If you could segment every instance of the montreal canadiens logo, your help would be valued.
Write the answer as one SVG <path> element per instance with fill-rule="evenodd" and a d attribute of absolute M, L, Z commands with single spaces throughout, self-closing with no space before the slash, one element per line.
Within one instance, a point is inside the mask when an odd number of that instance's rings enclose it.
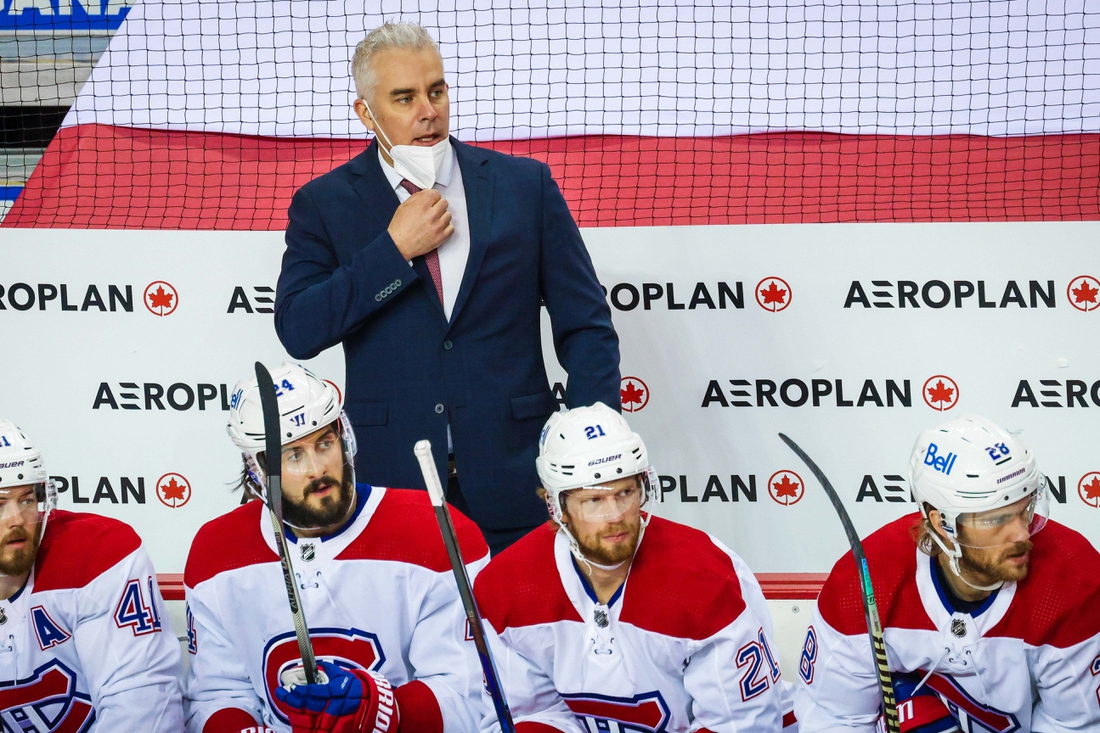
<path fill-rule="evenodd" d="M 88 730 L 95 719 L 95 714 L 88 696 L 76 692 L 76 674 L 56 660 L 37 669 L 29 678 L 13 682 L 0 683 L 0 719 L 3 731 L 33 731 L 37 733 L 82 733 Z"/>
<path fill-rule="evenodd" d="M 1023 730 L 1016 716 L 976 702 L 951 676 L 933 673 L 924 684 L 937 695 L 954 719 L 967 718 L 970 733 L 1012 733 Z M 898 706 L 899 720 L 904 722 L 913 716 L 913 704 L 911 699 Z M 917 670 L 923 676 L 925 670 Z"/>
<path fill-rule="evenodd" d="M 933 409 L 942 412 L 950 409 L 957 405 L 959 398 L 959 391 L 957 383 L 949 377 L 944 375 L 935 375 L 926 380 L 922 389 L 922 395 L 926 404 Z"/>
<path fill-rule="evenodd" d="M 757 303 L 764 309 L 771 312 L 778 312 L 784 310 L 790 305 L 792 298 L 790 286 L 781 278 L 772 276 L 762 279 L 757 285 L 755 291 Z"/>
<path fill-rule="evenodd" d="M 767 486 L 769 494 L 774 501 L 785 506 L 792 505 L 799 502 L 804 495 L 805 491 L 804 483 L 799 475 L 793 471 L 781 470 L 776 472 L 769 478 Z"/>
<path fill-rule="evenodd" d="M 143 301 L 147 309 L 156 316 L 166 316 L 171 314 L 176 310 L 178 303 L 178 293 L 172 285 L 164 281 L 154 281 L 147 286 L 143 295 Z"/>
<path fill-rule="evenodd" d="M 660 692 L 654 691 L 637 695 L 631 698 L 617 697 L 592 694 L 562 694 L 562 699 L 589 733 L 664 733 L 670 718 L 669 709 Z"/>
<path fill-rule="evenodd" d="M 167 473 L 159 478 L 156 484 L 156 493 L 159 500 L 165 505 L 171 508 L 178 508 L 186 505 L 191 497 L 191 486 L 185 477 L 177 473 Z"/>
<path fill-rule="evenodd" d="M 348 669 L 379 670 L 385 662 L 385 656 L 376 635 L 356 629 L 347 630 L 343 629 L 322 628 L 309 630 L 316 658 Z M 290 631 L 271 638 L 264 651 L 263 670 L 268 703 L 283 723 L 289 723 L 288 708 L 275 697 L 274 692 L 281 684 L 281 675 L 287 670 L 301 665 L 301 658 L 295 633 Z"/>
<path fill-rule="evenodd" d="M 620 395 L 622 408 L 624 412 L 633 413 L 641 410 L 648 404 L 650 393 L 646 384 L 640 379 L 636 377 L 628 376 L 621 379 Z"/>
<path fill-rule="evenodd" d="M 1091 507 L 1096 508 L 1100 508 L 1100 472 L 1090 472 L 1082 477 L 1078 483 L 1078 494 L 1082 501 Z"/>
<path fill-rule="evenodd" d="M 1067 288 L 1067 297 L 1071 305 L 1078 310 L 1085 312 L 1096 310 L 1100 305 L 1100 280 L 1092 276 L 1086 275 L 1081 275 L 1071 280 Z"/>

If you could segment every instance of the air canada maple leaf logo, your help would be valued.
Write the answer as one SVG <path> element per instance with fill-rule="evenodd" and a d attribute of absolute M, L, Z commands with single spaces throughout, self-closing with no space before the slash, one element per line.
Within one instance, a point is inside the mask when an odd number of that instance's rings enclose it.
<path fill-rule="evenodd" d="M 647 385 L 640 379 L 636 377 L 628 376 L 621 379 L 620 393 L 622 410 L 629 413 L 637 412 L 644 408 L 648 403 L 650 395 Z"/>
<path fill-rule="evenodd" d="M 1070 303 L 1073 307 L 1084 312 L 1088 312 L 1100 308 L 1100 280 L 1092 276 L 1082 275 L 1071 280 L 1067 288 L 1067 296 Z"/>
<path fill-rule="evenodd" d="M 758 304 L 764 309 L 771 312 L 778 312 L 784 310 L 790 305 L 792 296 L 790 286 L 781 278 L 772 276 L 762 279 L 756 286 L 755 293 Z"/>
<path fill-rule="evenodd" d="M 143 295 L 143 301 L 147 309 L 155 315 L 163 317 L 169 315 L 175 311 L 178 305 L 178 293 L 172 285 L 163 281 L 154 281 L 147 286 Z"/>
<path fill-rule="evenodd" d="M 799 475 L 793 471 L 781 470 L 774 473 L 768 480 L 768 492 L 772 499 L 782 505 L 788 506 L 797 503 L 804 496 L 805 490 L 804 483 Z"/>
<path fill-rule="evenodd" d="M 157 497 L 162 503 L 171 508 L 179 508 L 186 504 L 191 497 L 191 486 L 185 477 L 177 473 L 168 473 L 159 478 L 156 484 Z"/>
<path fill-rule="evenodd" d="M 1078 484 L 1078 492 L 1082 501 L 1093 508 L 1100 508 L 1100 472 L 1090 472 L 1082 477 Z"/>
<path fill-rule="evenodd" d="M 959 390 L 955 381 L 946 375 L 936 375 L 929 378 L 924 384 L 922 391 L 922 395 L 927 405 L 933 409 L 941 412 L 951 409 L 958 403 L 959 395 Z"/>

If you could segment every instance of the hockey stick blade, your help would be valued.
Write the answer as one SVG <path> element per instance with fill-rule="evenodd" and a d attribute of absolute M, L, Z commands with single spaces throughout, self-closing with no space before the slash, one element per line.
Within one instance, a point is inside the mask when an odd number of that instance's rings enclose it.
<path fill-rule="evenodd" d="M 792 439 L 780 432 L 779 437 L 806 465 L 825 490 L 841 521 L 850 544 L 857 567 L 869 636 L 875 660 L 875 664 L 881 695 L 887 733 L 899 733 L 900 729 L 894 693 L 887 658 L 883 632 L 865 553 L 859 536 L 842 501 L 829 480 L 813 460 Z"/>
<path fill-rule="evenodd" d="M 318 681 L 317 665 L 289 554 L 283 523 L 282 507 L 280 418 L 276 391 L 270 374 L 264 365 L 257 361 L 255 368 L 264 421 L 265 435 L 265 471 L 267 479 L 268 508 L 280 561 L 299 649 L 302 660 L 306 683 L 313 684 Z"/>
<path fill-rule="evenodd" d="M 485 634 L 476 600 L 472 592 L 466 568 L 462 558 L 457 536 L 434 461 L 430 441 L 422 440 L 415 444 L 414 449 L 440 528 L 464 609 L 486 681 L 486 687 L 493 701 L 502 733 L 515 733 L 515 726 Z"/>

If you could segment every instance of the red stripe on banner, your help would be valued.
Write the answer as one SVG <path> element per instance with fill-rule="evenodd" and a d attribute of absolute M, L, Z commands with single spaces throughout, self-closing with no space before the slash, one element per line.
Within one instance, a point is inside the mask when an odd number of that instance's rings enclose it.
<path fill-rule="evenodd" d="M 825 573 L 761 573 L 756 575 L 766 598 L 772 600 L 811 600 L 816 598 L 827 576 Z M 166 601 L 184 601 L 185 597 L 183 574 L 170 574 L 166 573 L 157 575 L 159 589 Z"/>
<path fill-rule="evenodd" d="M 892 221 L 1100 220 L 1100 134 L 1011 137 L 843 135 L 805 131 L 703 138 L 588 136 L 488 143 L 484 146 L 549 162 L 580 226 L 625 226 Z M 6 227 L 143 228 L 282 230 L 291 196 L 304 183 L 353 157 L 363 149 L 364 141 L 280 138 L 83 125 L 61 129 L 4 221 Z"/>

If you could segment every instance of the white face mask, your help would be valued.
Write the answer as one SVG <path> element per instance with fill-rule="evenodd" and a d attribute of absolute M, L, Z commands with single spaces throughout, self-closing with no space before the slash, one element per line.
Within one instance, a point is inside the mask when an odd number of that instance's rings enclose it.
<path fill-rule="evenodd" d="M 444 161 L 450 150 L 450 140 L 446 138 L 431 147 L 408 145 L 393 145 L 380 127 L 368 104 L 363 100 L 368 112 L 374 120 L 377 134 L 389 147 L 387 151 L 392 159 L 394 168 L 403 177 L 422 189 L 430 189 L 434 186 Z"/>

